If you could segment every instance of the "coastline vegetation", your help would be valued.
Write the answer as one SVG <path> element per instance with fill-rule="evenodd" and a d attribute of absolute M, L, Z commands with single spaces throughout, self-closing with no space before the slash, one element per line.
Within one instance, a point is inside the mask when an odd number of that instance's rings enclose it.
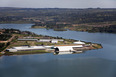
<path fill-rule="evenodd" d="M 70 30 L 80 31 L 84 31 L 85 33 L 85 31 L 90 32 L 102 32 L 106 33 L 104 32 L 109 33 L 116 33 L 116 25 L 111 25 L 109 26 L 102 27 L 98 27 L 86 26 L 79 26 L 72 29 L 70 27 Z"/>
<path fill-rule="evenodd" d="M 101 44 L 95 44 L 91 46 L 95 49 L 98 49 L 103 48 Z"/>
<path fill-rule="evenodd" d="M 37 28 L 35 29 L 40 28 L 53 29 L 55 31 L 67 31 L 67 29 L 77 31 L 82 31 L 86 32 L 84 31 L 89 32 L 101 32 L 112 33 L 116 33 L 116 25 L 112 25 L 100 27 L 95 26 L 81 25 L 77 26 L 73 27 L 75 26 L 71 27 L 73 26 L 70 27 L 68 26 L 60 28 L 51 28 L 43 26 L 43 27 L 35 25 L 30 28 Z"/>
<path fill-rule="evenodd" d="M 10 44 L 10 42 L 6 43 L 0 43 L 0 52 L 1 52 L 7 48 Z"/>

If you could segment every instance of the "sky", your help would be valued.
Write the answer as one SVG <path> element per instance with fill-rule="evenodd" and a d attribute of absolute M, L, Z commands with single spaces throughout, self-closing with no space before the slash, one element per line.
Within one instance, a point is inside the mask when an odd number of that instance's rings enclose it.
<path fill-rule="evenodd" d="M 116 8 L 116 0 L 0 0 L 0 7 L 17 7 L 32 8 L 98 8 L 96 7 L 105 8 Z"/>

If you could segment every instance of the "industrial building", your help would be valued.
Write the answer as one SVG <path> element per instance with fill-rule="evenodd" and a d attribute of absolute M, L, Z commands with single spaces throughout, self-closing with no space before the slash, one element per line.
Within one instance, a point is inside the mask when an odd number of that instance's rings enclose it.
<path fill-rule="evenodd" d="M 62 39 L 40 39 L 39 42 L 49 42 L 54 43 L 58 43 L 58 41 L 65 41 Z"/>
<path fill-rule="evenodd" d="M 54 49 L 55 47 L 55 51 L 76 51 L 72 48 L 76 47 L 77 48 L 82 48 L 84 46 L 82 45 L 76 45 L 72 46 L 55 46 Z"/>
<path fill-rule="evenodd" d="M 18 47 L 14 47 L 9 49 L 6 50 L 10 52 L 25 51 L 36 50 L 44 50 L 48 48 L 51 48 L 53 46 L 22 46 Z"/>
<path fill-rule="evenodd" d="M 72 48 L 83 48 L 83 45 L 75 45 L 73 46 L 58 46 L 54 47 L 55 51 L 54 50 L 54 54 L 70 54 L 78 52 L 83 52 L 81 51 L 77 51 Z"/>
<path fill-rule="evenodd" d="M 40 40 L 36 39 L 29 39 L 25 38 L 27 39 L 18 39 L 18 41 L 30 41 L 43 42 L 49 42 L 54 43 L 58 43 L 58 41 L 65 41 L 62 39 L 38 39 Z"/>

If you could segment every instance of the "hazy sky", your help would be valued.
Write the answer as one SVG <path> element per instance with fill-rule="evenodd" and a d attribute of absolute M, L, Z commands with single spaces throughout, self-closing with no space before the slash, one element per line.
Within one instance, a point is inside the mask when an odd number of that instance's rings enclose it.
<path fill-rule="evenodd" d="M 116 0 L 0 0 L 0 7 L 23 7 L 30 8 L 28 7 L 37 8 L 57 8 L 55 7 L 60 8 L 94 8 L 98 7 L 105 8 L 116 8 Z"/>

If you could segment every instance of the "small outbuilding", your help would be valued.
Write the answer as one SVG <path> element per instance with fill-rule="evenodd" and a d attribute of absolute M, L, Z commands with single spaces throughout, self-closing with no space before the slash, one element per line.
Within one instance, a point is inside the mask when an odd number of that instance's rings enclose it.
<path fill-rule="evenodd" d="M 50 42 L 52 40 L 50 39 L 39 39 L 39 42 Z"/>
<path fill-rule="evenodd" d="M 58 40 L 53 39 L 52 41 L 51 39 L 51 43 L 58 43 Z"/>
<path fill-rule="evenodd" d="M 72 43 L 74 44 L 85 45 L 85 42 L 77 41 L 77 42 Z"/>

